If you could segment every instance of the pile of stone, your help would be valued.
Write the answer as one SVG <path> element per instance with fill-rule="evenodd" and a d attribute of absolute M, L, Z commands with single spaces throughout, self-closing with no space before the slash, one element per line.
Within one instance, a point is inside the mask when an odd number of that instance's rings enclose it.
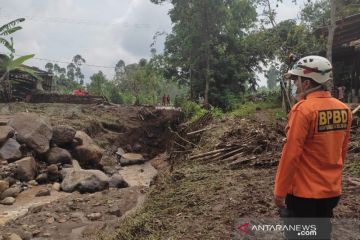
<path fill-rule="evenodd" d="M 20 192 L 25 190 L 30 187 L 40 184 L 53 184 L 53 189 L 58 190 L 62 190 L 68 192 L 79 191 L 83 193 L 100 191 L 109 187 L 126 187 L 127 185 L 120 175 L 116 173 L 110 176 L 97 169 L 102 169 L 100 162 L 104 151 L 83 131 L 77 131 L 69 126 L 52 126 L 47 119 L 31 113 L 18 113 L 4 126 L 0 126 L 0 204 L 13 204 Z"/>

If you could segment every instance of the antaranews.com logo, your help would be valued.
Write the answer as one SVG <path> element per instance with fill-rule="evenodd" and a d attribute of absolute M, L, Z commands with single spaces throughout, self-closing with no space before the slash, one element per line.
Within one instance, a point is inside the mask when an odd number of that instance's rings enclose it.
<path fill-rule="evenodd" d="M 237 240 L 263 240 L 295 239 L 306 239 L 308 240 L 329 239 L 331 235 L 331 240 L 360 240 L 360 219 L 338 219 L 318 218 L 264 218 L 260 219 L 248 218 L 241 218 L 236 220 L 233 233 L 232 239 Z"/>

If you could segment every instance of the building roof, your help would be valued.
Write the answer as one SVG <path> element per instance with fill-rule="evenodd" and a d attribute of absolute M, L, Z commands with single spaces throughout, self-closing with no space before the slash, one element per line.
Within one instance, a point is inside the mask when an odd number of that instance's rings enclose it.
<path fill-rule="evenodd" d="M 360 12 L 359 14 L 355 14 L 341 19 L 337 21 L 336 22 L 337 27 L 335 31 L 333 46 L 333 48 L 336 48 L 344 46 L 352 46 L 352 42 L 360 39 Z M 317 28 L 315 31 L 316 34 L 326 37 L 328 34 L 328 26 L 324 26 Z"/>

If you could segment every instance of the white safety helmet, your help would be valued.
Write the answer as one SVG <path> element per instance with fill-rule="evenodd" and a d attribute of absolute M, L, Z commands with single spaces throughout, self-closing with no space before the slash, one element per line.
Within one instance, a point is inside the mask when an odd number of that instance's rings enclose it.
<path fill-rule="evenodd" d="M 291 70 L 290 70 L 285 74 L 285 78 L 290 79 L 292 79 L 292 76 L 299 76 L 313 79 L 316 82 L 322 85 L 332 79 L 332 66 L 329 60 L 323 57 L 319 56 L 308 56 L 303 58 L 302 58 L 295 63 Z"/>

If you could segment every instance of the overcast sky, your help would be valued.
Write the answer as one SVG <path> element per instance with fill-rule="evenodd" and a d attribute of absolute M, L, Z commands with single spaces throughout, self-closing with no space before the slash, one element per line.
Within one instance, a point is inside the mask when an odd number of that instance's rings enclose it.
<path fill-rule="evenodd" d="M 4 24 L 18 17 L 25 17 L 26 21 L 20 25 L 24 28 L 13 35 L 16 54 L 22 55 L 34 53 L 38 59 L 30 60 L 27 64 L 39 67 L 43 69 L 45 64 L 50 61 L 40 59 L 48 59 L 52 61 L 70 62 L 75 54 L 81 54 L 85 59 L 87 64 L 111 68 L 83 66 L 83 71 L 87 80 L 90 75 L 100 70 L 106 73 L 109 78 L 113 76 L 114 71 L 111 67 L 115 66 L 118 60 L 123 59 L 126 64 L 137 62 L 142 58 L 150 58 L 150 45 L 153 41 L 154 35 L 157 31 L 171 33 L 171 22 L 168 14 L 171 4 L 154 5 L 148 0 L 19 0 L 0 0 L 0 24 Z M 284 0 L 284 3 L 278 5 L 278 21 L 291 18 L 296 18 L 299 11 L 303 4 L 303 0 L 298 0 L 298 4 L 294 5 L 291 0 Z M 158 52 L 162 52 L 165 37 L 159 37 L 155 46 Z M 65 68 L 66 63 L 57 63 Z M 5 49 L 0 45 L 0 53 Z M 267 84 L 263 78 L 261 85 Z M 275 0 L 272 4 L 276 5 Z"/>

